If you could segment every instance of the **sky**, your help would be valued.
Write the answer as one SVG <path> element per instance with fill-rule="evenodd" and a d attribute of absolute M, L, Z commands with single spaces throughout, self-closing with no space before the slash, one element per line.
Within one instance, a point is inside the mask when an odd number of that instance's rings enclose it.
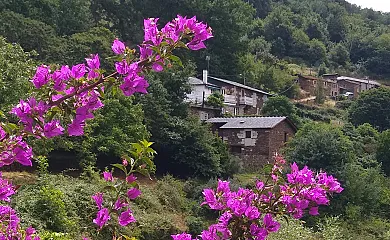
<path fill-rule="evenodd" d="M 360 6 L 364 8 L 373 8 L 374 10 L 386 12 L 390 12 L 390 0 L 346 0 L 349 2 Z"/>

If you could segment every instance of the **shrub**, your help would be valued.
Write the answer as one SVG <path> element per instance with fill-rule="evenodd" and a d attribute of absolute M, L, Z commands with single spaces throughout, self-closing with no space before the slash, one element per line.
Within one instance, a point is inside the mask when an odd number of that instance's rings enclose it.
<path fill-rule="evenodd" d="M 60 190 L 52 186 L 43 186 L 39 192 L 39 198 L 35 205 L 35 211 L 40 214 L 39 219 L 46 224 L 45 229 L 51 230 L 55 232 L 67 232 L 74 226 L 74 222 L 70 221 L 67 217 L 67 213 L 66 208 L 64 201 L 64 193 Z"/>

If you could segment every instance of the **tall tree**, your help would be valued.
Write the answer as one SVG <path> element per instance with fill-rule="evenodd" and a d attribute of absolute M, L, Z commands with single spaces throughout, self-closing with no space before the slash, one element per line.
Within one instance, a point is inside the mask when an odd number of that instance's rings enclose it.
<path fill-rule="evenodd" d="M 389 106 L 390 98 L 390 89 L 384 87 L 380 87 L 382 88 L 374 89 L 362 93 L 359 97 L 351 106 L 349 110 L 349 118 L 350 122 L 357 126 L 366 123 L 370 124 L 379 130 L 382 131 L 390 129 L 390 104 Z"/>

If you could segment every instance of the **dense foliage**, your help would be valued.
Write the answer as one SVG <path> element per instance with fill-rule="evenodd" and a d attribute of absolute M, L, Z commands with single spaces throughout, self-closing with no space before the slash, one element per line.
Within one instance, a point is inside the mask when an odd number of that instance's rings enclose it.
<path fill-rule="evenodd" d="M 376 128 L 381 131 L 385 130 L 390 128 L 390 108 L 389 104 L 390 98 L 390 89 L 384 87 L 376 89 L 362 93 L 357 100 L 353 103 L 349 109 L 349 118 L 352 123 L 356 125 L 360 125 L 364 123 L 369 123 Z"/>

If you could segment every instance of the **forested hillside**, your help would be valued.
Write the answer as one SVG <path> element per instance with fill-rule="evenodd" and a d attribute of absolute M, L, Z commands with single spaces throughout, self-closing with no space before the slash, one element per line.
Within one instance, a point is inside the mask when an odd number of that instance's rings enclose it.
<path fill-rule="evenodd" d="M 105 56 L 108 52 L 111 39 L 116 36 L 124 40 L 132 47 L 142 39 L 142 20 L 146 17 L 159 17 L 161 22 L 166 22 L 177 14 L 196 16 L 212 26 L 215 37 L 209 42 L 207 50 L 201 51 L 185 58 L 196 62 L 198 73 L 206 67 L 205 55 L 210 55 L 210 70 L 213 75 L 230 76 L 233 80 L 241 81 L 245 78 L 249 84 L 276 92 L 281 92 L 291 85 L 291 75 L 310 68 L 319 73 L 332 72 L 386 79 L 390 74 L 390 67 L 387 60 L 390 55 L 390 33 L 388 25 L 390 21 L 390 14 L 377 12 L 369 9 L 361 9 L 345 1 L 317 0 L 250 0 L 246 1 L 236 0 L 159 1 L 155 0 L 136 1 L 96 0 L 68 0 L 64 1 L 52 0 L 43 1 L 13 0 L 1 0 L 0 34 L 10 42 L 17 42 L 27 51 L 35 50 L 39 54 L 37 59 L 41 61 L 71 64 L 84 57 L 90 52 L 98 52 Z"/>

